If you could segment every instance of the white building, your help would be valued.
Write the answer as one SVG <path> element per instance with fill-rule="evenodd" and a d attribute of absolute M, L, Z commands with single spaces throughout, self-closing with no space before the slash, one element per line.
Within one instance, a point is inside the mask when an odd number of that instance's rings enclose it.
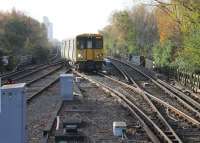
<path fill-rule="evenodd" d="M 48 17 L 44 16 L 43 19 L 44 25 L 45 25 L 47 30 L 47 34 L 49 41 L 52 41 L 53 39 L 53 24 L 49 21 Z"/>

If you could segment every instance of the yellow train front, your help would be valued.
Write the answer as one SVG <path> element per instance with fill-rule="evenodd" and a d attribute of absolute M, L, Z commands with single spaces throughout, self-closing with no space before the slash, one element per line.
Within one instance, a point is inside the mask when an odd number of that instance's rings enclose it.
<path fill-rule="evenodd" d="M 78 35 L 73 39 L 64 40 L 62 44 L 61 50 L 61 54 L 62 58 L 64 58 L 68 60 L 75 65 L 77 69 L 82 70 L 90 71 L 99 70 L 102 68 L 103 58 L 104 58 L 103 49 L 103 36 L 99 34 L 80 34 L 82 35 Z"/>

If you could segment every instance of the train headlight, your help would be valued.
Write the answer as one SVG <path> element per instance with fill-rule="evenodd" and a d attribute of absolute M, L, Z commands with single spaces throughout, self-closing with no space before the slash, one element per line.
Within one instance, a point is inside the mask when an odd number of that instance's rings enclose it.
<path fill-rule="evenodd" d="M 78 58 L 83 58 L 81 54 L 78 54 Z"/>
<path fill-rule="evenodd" d="M 97 57 L 99 59 L 103 57 L 103 54 L 98 54 Z"/>

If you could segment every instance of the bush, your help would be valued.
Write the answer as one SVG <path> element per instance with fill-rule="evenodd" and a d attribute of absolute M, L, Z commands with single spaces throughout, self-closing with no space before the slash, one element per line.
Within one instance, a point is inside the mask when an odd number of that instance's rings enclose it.
<path fill-rule="evenodd" d="M 172 56 L 173 44 L 172 45 L 171 41 L 167 40 L 165 42 L 161 43 L 154 44 L 156 45 L 153 48 L 153 58 L 156 66 L 161 67 L 169 66 L 171 64 L 172 60 Z"/>

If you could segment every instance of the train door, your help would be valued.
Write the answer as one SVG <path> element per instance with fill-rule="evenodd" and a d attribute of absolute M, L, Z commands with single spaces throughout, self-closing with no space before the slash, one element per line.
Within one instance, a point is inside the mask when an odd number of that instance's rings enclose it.
<path fill-rule="evenodd" d="M 78 42 L 78 50 L 80 51 L 76 52 L 80 55 L 79 59 L 80 57 L 82 58 L 80 59 L 85 61 L 87 57 L 86 55 L 86 51 L 87 49 L 86 48 L 87 44 L 85 40 L 86 39 L 81 38 L 83 39 L 79 39 Z"/>
<path fill-rule="evenodd" d="M 87 46 L 86 53 L 87 51 L 86 56 L 87 56 L 86 59 L 89 60 L 93 60 L 94 58 L 93 46 L 91 45 L 93 45 L 92 42 L 92 38 L 89 38 L 87 41 Z"/>

